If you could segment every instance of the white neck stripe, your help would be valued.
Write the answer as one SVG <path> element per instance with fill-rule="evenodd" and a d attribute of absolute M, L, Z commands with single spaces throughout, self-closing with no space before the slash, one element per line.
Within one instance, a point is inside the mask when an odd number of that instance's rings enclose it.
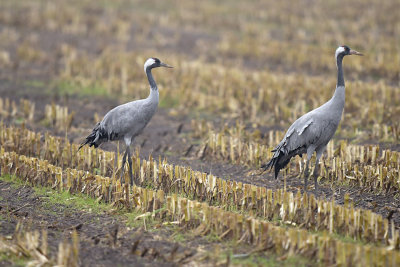
<path fill-rule="evenodd" d="M 148 58 L 150 59 L 147 59 L 144 65 L 144 72 L 145 70 L 145 73 L 147 68 L 155 63 L 155 60 L 152 58 Z"/>

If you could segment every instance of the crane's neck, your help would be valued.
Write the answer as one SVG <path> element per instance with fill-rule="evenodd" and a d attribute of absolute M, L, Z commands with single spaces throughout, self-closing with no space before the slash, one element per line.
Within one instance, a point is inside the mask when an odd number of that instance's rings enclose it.
<path fill-rule="evenodd" d="M 343 73 L 342 63 L 344 55 L 343 54 L 339 54 L 336 59 L 336 63 L 338 72 L 337 81 L 337 87 L 343 86 L 344 87 L 345 85 Z"/>
<path fill-rule="evenodd" d="M 336 89 L 334 94 L 332 98 L 333 102 L 334 103 L 338 105 L 343 109 L 344 108 L 345 96 L 345 86 L 343 73 L 342 64 L 343 59 L 344 55 L 340 54 L 339 54 L 336 59 L 337 68 L 338 72 Z"/>
<path fill-rule="evenodd" d="M 159 95 L 158 89 L 155 81 L 152 74 L 151 69 L 149 66 L 147 69 L 146 67 L 146 73 L 150 86 L 150 93 L 148 99 L 150 99 L 150 100 L 158 103 Z"/>
<path fill-rule="evenodd" d="M 150 85 L 150 89 L 152 90 L 156 90 L 157 91 L 158 89 L 155 81 L 152 74 L 151 69 L 149 66 L 147 69 L 146 67 L 146 74 Z"/>

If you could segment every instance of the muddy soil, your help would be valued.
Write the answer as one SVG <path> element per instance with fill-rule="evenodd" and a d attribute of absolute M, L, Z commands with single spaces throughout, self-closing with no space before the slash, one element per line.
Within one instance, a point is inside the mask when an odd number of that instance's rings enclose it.
<path fill-rule="evenodd" d="M 160 108 L 142 134 L 135 139 L 134 147 L 140 147 L 140 154 L 141 158 L 148 158 L 151 154 L 156 160 L 160 156 L 167 159 L 170 164 L 190 166 L 194 170 L 210 173 L 222 178 L 234 180 L 274 189 L 283 188 L 284 182 L 282 178 L 275 180 L 272 173 L 260 173 L 241 165 L 236 165 L 206 157 L 201 157 L 201 140 L 191 137 L 190 114 L 170 115 L 170 110 Z M 65 132 L 59 131 L 53 127 L 46 127 L 40 122 L 44 117 L 44 105 L 53 102 L 60 105 L 68 106 L 70 111 L 75 111 L 77 114 L 68 135 L 71 142 L 80 143 L 90 132 L 95 123 L 94 118 L 95 112 L 101 117 L 109 110 L 119 104 L 119 100 L 102 97 L 85 97 L 71 96 L 67 97 L 49 93 L 47 88 L 28 86 L 24 81 L 40 80 L 47 84 L 51 79 L 51 73 L 47 77 L 42 73 L 27 71 L 17 77 L 4 77 L 0 85 L 0 96 L 18 101 L 23 97 L 34 101 L 36 105 L 34 121 L 26 126 L 34 131 L 49 132 L 54 135 L 65 136 Z M 390 214 L 395 223 L 396 227 L 400 227 L 400 213 L 398 209 L 400 202 L 396 194 L 375 194 L 371 191 L 364 190 L 356 186 L 352 187 L 337 187 L 333 188 L 329 185 L 322 184 L 318 192 L 309 191 L 317 196 L 330 200 L 334 198 L 337 204 L 342 204 L 346 192 L 354 202 L 356 207 L 370 209 L 386 217 Z M 286 181 L 287 189 L 294 192 L 298 190 L 303 191 L 303 181 L 296 177 L 288 177 Z M 101 145 L 101 149 L 115 151 L 117 146 L 116 142 Z M 16 122 L 9 118 L 4 122 L 12 124 Z M 220 118 L 216 117 L 212 120 L 221 122 Z M 120 150 L 124 149 L 124 145 L 120 143 Z M 24 68 L 30 69 L 25 65 Z"/>
<path fill-rule="evenodd" d="M 117 99 L 98 97 L 63 96 L 58 94 L 56 88 L 51 88 L 51 83 L 56 76 L 61 65 L 58 54 L 60 45 L 65 43 L 96 56 L 103 47 L 112 46 L 115 41 L 91 36 L 77 36 L 48 31 L 29 29 L 24 24 L 12 25 L 21 35 L 19 42 L 24 42 L 24 37 L 34 32 L 38 47 L 47 52 L 45 58 L 38 62 L 15 62 L 16 54 L 15 47 L 3 47 L 10 55 L 11 65 L 0 70 L 0 97 L 16 100 L 23 98 L 33 101 L 37 105 L 33 123 L 28 123 L 27 127 L 36 131 L 47 132 L 64 137 L 66 133 L 44 126 L 41 122 L 44 117 L 44 106 L 52 102 L 65 106 L 77 114 L 67 138 L 78 144 L 88 135 L 95 123 L 93 117 L 96 112 L 101 118 L 106 112 L 120 103 Z M 81 261 L 83 265 L 123 265 L 150 266 L 155 263 L 167 266 L 177 264 L 149 252 L 144 258 L 130 253 L 133 244 L 137 238 L 137 229 L 127 229 L 118 217 L 105 214 L 92 214 L 76 210 L 65 212 L 65 207 L 53 206 L 49 208 L 43 206 L 43 201 L 28 187 L 16 189 L 3 182 L 0 186 L 2 216 L 7 215 L 9 219 L 1 222 L 0 234 L 12 234 L 18 220 L 29 222 L 33 229 L 45 227 L 49 232 L 49 243 L 56 245 L 64 238 L 69 235 L 72 227 L 82 224 L 80 229 L 81 243 Z M 202 158 L 199 154 L 201 140 L 191 137 L 190 114 L 175 116 L 170 115 L 170 110 L 160 108 L 141 136 L 136 138 L 134 146 L 140 146 L 140 156 L 147 159 L 151 154 L 156 160 L 159 156 L 167 158 L 169 163 L 189 166 L 195 170 L 211 173 L 221 178 L 240 181 L 270 188 L 284 188 L 284 182 L 282 178 L 275 180 L 270 172 L 253 175 L 254 171 L 244 166 L 231 164 L 206 157 Z M 394 194 L 375 194 L 357 187 L 331 187 L 322 183 L 319 193 L 310 190 L 319 197 L 334 200 L 339 204 L 343 203 L 344 194 L 348 192 L 356 207 L 370 209 L 386 217 L 390 215 L 396 226 L 400 228 L 399 198 Z M 149 232 L 141 235 L 140 249 L 153 248 L 160 255 L 169 255 L 176 244 L 167 239 L 168 234 Z M 287 177 L 286 188 L 292 191 L 303 190 L 303 181 L 296 177 Z M 188 41 L 175 49 L 189 54 L 194 51 L 188 49 L 192 44 Z M 188 248 L 190 253 L 195 252 L 196 246 L 178 245 L 178 251 L 184 253 Z M 110 234 L 118 225 L 118 233 L 115 245 Z M 107 144 L 101 147 L 107 150 L 115 150 L 116 144 Z M 14 124 L 19 122 L 9 118 L 4 120 L 7 124 Z M 31 81 L 40 81 L 44 86 L 33 86 Z M 28 203 L 30 208 L 23 208 L 17 212 L 12 212 Z M 136 46 L 131 39 L 126 49 Z M 185 40 L 191 40 L 193 36 L 185 36 Z M 210 120 L 221 121 L 216 116 Z M 8 25 L 0 25 L 0 29 Z M 97 219 L 102 223 L 94 223 Z M 146 82 L 144 75 L 142 82 Z M 398 145 L 393 147 L 398 150 Z"/>
<path fill-rule="evenodd" d="M 275 181 L 271 172 L 262 173 L 258 170 L 252 169 L 245 166 L 232 164 L 209 157 L 202 157 L 202 151 L 201 140 L 192 137 L 189 117 L 185 115 L 177 116 L 171 116 L 168 109 L 159 109 L 157 113 L 141 135 L 136 138 L 133 146 L 140 149 L 140 158 L 148 159 L 151 154 L 155 159 L 166 158 L 170 164 L 189 166 L 194 170 L 200 171 L 212 174 L 225 179 L 233 180 L 273 189 L 284 188 L 284 183 L 282 175 Z M 400 227 L 400 213 L 398 209 L 400 201 L 396 193 L 384 193 L 376 194 L 370 190 L 361 188 L 357 186 L 332 186 L 322 183 L 318 192 L 312 189 L 308 191 L 320 198 L 331 200 L 333 197 L 336 203 L 344 204 L 344 194 L 349 194 L 356 207 L 370 209 L 386 218 L 390 213 L 396 227 Z M 81 143 L 94 126 L 93 115 L 96 112 L 101 116 L 117 104 L 115 100 L 110 100 L 105 98 L 80 100 L 71 96 L 67 105 L 80 114 L 85 114 L 76 121 L 68 136 L 71 142 Z M 290 175 L 286 180 L 286 189 L 293 192 L 303 191 L 303 179 Z M 55 135 L 66 136 L 53 128 L 47 128 L 37 123 L 27 125 L 35 131 L 49 132 Z M 101 144 L 102 149 L 113 151 L 117 149 L 117 143 Z M 11 92 L 0 85 L 0 89 L 7 97 L 12 97 Z M 45 96 L 36 98 L 41 103 L 37 106 L 44 106 L 47 101 Z M 37 110 L 39 121 L 43 111 Z M 125 146 L 120 143 L 120 152 Z M 67 104 L 61 100 L 62 104 Z"/>
<path fill-rule="evenodd" d="M 144 231 L 143 227 L 130 229 L 125 225 L 126 220 L 123 216 L 113 215 L 103 212 L 98 214 L 80 210 L 70 206 L 50 203 L 46 201 L 46 195 L 37 195 L 30 186 L 16 187 L 4 181 L 0 181 L 0 191 L 1 195 L 0 206 L 0 212 L 2 220 L 0 220 L 0 234 L 4 236 L 13 234 L 18 221 L 31 230 L 47 230 L 50 257 L 55 257 L 57 253 L 58 243 L 65 239 L 70 239 L 71 232 L 75 229 L 79 232 L 80 246 L 80 262 L 82 266 L 134 266 L 175 266 L 185 263 L 189 263 L 197 253 L 197 245 L 193 242 L 188 246 L 171 241 L 171 231 L 164 229 L 152 232 Z M 134 243 L 139 241 L 138 246 L 133 251 Z M 6 265 L 6 261 L 0 263 L 0 265 Z"/>

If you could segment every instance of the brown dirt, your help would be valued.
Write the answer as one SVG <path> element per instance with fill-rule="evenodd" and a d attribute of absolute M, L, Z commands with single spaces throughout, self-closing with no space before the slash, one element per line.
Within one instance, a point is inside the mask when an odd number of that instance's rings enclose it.
<path fill-rule="evenodd" d="M 160 156 L 167 159 L 170 164 L 189 166 L 193 169 L 212 174 L 225 179 L 234 180 L 265 187 L 275 189 L 284 187 L 284 182 L 282 178 L 274 179 L 272 173 L 252 174 L 255 170 L 241 165 L 236 165 L 206 157 L 202 159 L 199 158 L 199 140 L 191 137 L 190 119 L 186 115 L 174 116 L 168 115 L 169 110 L 160 109 L 153 118 L 142 134 L 135 139 L 135 146 L 140 148 L 140 158 L 148 158 L 151 154 L 156 160 Z M 389 214 L 391 210 L 397 211 L 400 203 L 396 193 L 388 194 L 382 193 L 376 194 L 370 190 L 360 188 L 356 186 L 340 186 L 333 188 L 329 185 L 324 185 L 323 181 L 318 192 L 311 191 L 315 196 L 330 200 L 334 198 L 336 203 L 343 204 L 345 193 L 349 194 L 356 207 L 372 210 L 385 217 Z M 90 131 L 93 124 L 93 115 L 96 111 L 101 116 L 107 111 L 116 105 L 117 101 L 103 98 L 89 99 L 74 101 L 78 98 L 70 97 L 67 103 L 56 99 L 56 103 L 66 105 L 82 114 L 75 122 L 73 128 L 68 135 L 71 142 L 80 143 Z M 295 192 L 300 189 L 303 193 L 303 180 L 298 177 L 287 177 L 286 185 L 288 190 Z M 53 134 L 63 136 L 63 133 L 59 133 L 53 129 L 43 127 L 36 123 L 27 126 L 37 131 L 48 131 Z M 43 96 L 35 98 L 39 101 L 35 105 L 43 107 L 50 100 Z M 102 145 L 101 149 L 116 151 L 116 144 L 111 143 Z M 395 212 L 392 217 L 395 223 L 396 227 L 400 227 L 400 212 Z M 0 84 L 0 88 L 6 97 L 12 97 L 10 90 L 12 86 L 7 91 Z M 40 115 L 44 110 L 37 110 L 39 119 L 45 115 Z M 190 146 L 192 146 L 190 153 L 186 154 Z"/>
<path fill-rule="evenodd" d="M 131 229 L 127 228 L 123 222 L 127 220 L 121 216 L 108 214 L 104 212 L 99 214 L 78 210 L 73 207 L 45 202 L 46 196 L 36 194 L 33 189 L 27 186 L 17 188 L 6 182 L 0 181 L 0 190 L 2 198 L 0 202 L 0 213 L 2 218 L 0 228 L 0 235 L 12 235 L 18 222 L 21 222 L 32 230 L 37 229 L 44 229 L 48 231 L 48 241 L 50 250 L 50 255 L 54 257 L 57 253 L 58 243 L 66 238 L 70 238 L 73 228 L 78 230 L 80 241 L 80 262 L 82 266 L 109 266 L 115 264 L 119 266 L 133 265 L 138 266 L 152 266 L 156 264 L 160 266 L 174 266 L 181 262 L 187 261 L 197 253 L 195 246 L 187 247 L 167 239 L 171 234 L 166 230 L 147 232 L 141 228 Z M 134 242 L 140 239 L 139 245 L 136 252 L 142 254 L 145 250 L 149 251 L 142 257 L 131 252 Z M 176 256 L 171 258 L 172 249 L 176 249 Z"/>
<path fill-rule="evenodd" d="M 118 216 L 86 213 L 78 210 L 71 211 L 61 206 L 44 207 L 41 198 L 33 193 L 32 189 L 27 187 L 16 189 L 6 183 L 0 182 L 1 210 L 2 216 L 7 215 L 8 220 L 1 220 L 0 234 L 13 234 L 16 223 L 21 220 L 27 222 L 35 229 L 44 228 L 49 231 L 49 243 L 55 246 L 65 237 L 69 235 L 71 228 L 79 224 L 83 225 L 79 232 L 81 239 L 81 261 L 83 265 L 122 265 L 149 266 L 155 264 L 168 266 L 176 264 L 150 253 L 143 258 L 130 253 L 131 246 L 137 238 L 137 228 L 129 231 Z M 36 63 L 17 62 L 6 68 L 0 70 L 0 97 L 6 97 L 16 100 L 26 98 L 36 103 L 36 110 L 34 122 L 26 126 L 36 131 L 47 132 L 57 135 L 66 135 L 51 128 L 45 127 L 39 123 L 44 116 L 44 105 L 53 102 L 66 106 L 77 114 L 67 138 L 76 143 L 82 141 L 94 125 L 93 116 L 97 112 L 101 117 L 113 107 L 119 104 L 118 100 L 99 97 L 64 96 L 57 94 L 56 88 L 45 88 L 28 85 L 29 81 L 41 81 L 49 85 L 54 78 L 61 63 L 58 60 L 58 47 L 63 43 L 68 43 L 79 49 L 91 52 L 94 57 L 105 45 L 112 45 L 114 41 L 85 36 L 76 36 L 54 32 L 46 32 L 27 28 L 22 24 L 14 25 L 22 36 L 20 42 L 24 41 L 24 33 L 35 33 L 38 37 L 38 46 L 46 52 L 45 59 Z M 147 159 L 150 154 L 155 158 L 166 157 L 169 163 L 189 166 L 193 169 L 213 174 L 222 178 L 235 180 L 270 188 L 283 188 L 283 179 L 274 180 L 270 173 L 254 175 L 249 174 L 249 168 L 207 158 L 202 159 L 198 158 L 199 140 L 190 137 L 190 119 L 188 115 L 171 116 L 168 109 L 160 109 L 144 131 L 135 141 L 136 145 L 140 145 L 140 156 Z M 387 217 L 390 210 L 398 210 L 400 202 L 396 194 L 375 194 L 357 187 L 332 187 L 322 184 L 317 196 L 328 199 L 334 198 L 336 203 L 342 204 L 345 192 L 349 194 L 356 207 L 370 209 Z M 167 240 L 168 234 L 148 232 L 141 235 L 140 249 L 152 248 L 161 255 L 167 255 L 176 244 Z M 180 43 L 182 47 L 168 48 L 179 50 L 189 54 L 193 52 L 190 48 L 198 37 L 186 33 L 184 40 Z M 296 177 L 287 177 L 287 189 L 293 191 L 302 190 L 302 181 Z M 119 234 L 115 246 L 110 238 L 110 232 L 118 226 Z M 400 227 L 400 212 L 394 212 L 393 217 L 396 227 Z M 10 52 L 12 62 L 15 62 L 15 48 L 7 46 L 6 50 Z M 33 208 L 24 208 L 11 215 L 12 211 L 28 203 Z M 109 144 L 102 147 L 103 149 L 114 150 L 116 145 Z M 178 251 L 183 252 L 189 248 L 179 245 Z M 17 123 L 11 119 L 7 119 L 5 123 Z M 135 46 L 132 39 L 127 48 Z M 192 146 L 192 150 L 186 155 L 187 149 Z M 217 38 L 211 35 L 206 38 Z M 97 219 L 102 223 L 94 223 Z M 221 118 L 211 118 L 216 121 Z M 393 147 L 398 150 L 398 144 Z"/>
<path fill-rule="evenodd" d="M 272 188 L 283 188 L 284 184 L 282 179 L 275 180 L 271 173 L 255 175 L 249 175 L 250 169 L 246 167 L 208 158 L 201 159 L 198 157 L 200 146 L 198 145 L 200 140 L 192 138 L 190 134 L 191 130 L 189 115 L 170 116 L 168 109 L 159 109 L 143 133 L 135 139 L 135 146 L 140 146 L 140 154 L 141 158 L 148 158 L 150 154 L 157 160 L 159 156 L 167 158 L 169 163 L 188 166 L 195 170 L 213 174 L 219 177 Z M 44 105 L 52 102 L 69 107 L 69 110 L 74 111 L 78 114 L 68 135 L 71 142 L 80 143 L 90 131 L 94 124 L 93 115 L 97 113 L 102 116 L 109 110 L 118 104 L 118 100 L 101 97 L 83 97 L 72 96 L 66 97 L 47 93 L 41 88 L 27 86 L 23 81 L 41 80 L 45 82 L 48 81 L 43 74 L 33 74 L 26 71 L 24 78 L 20 77 L 16 80 L 7 78 L 0 84 L 0 93 L 2 97 L 7 97 L 17 101 L 21 98 L 28 98 L 36 103 L 35 122 L 26 126 L 36 131 L 49 132 L 55 135 L 65 136 L 65 133 L 58 132 L 53 128 L 46 128 L 39 123 L 44 116 Z M 397 211 L 400 202 L 396 194 L 375 194 L 371 191 L 363 190 L 357 186 L 351 187 L 341 187 L 331 188 L 327 185 L 322 185 L 316 195 L 326 199 L 335 199 L 336 203 L 342 204 L 345 193 L 349 194 L 356 207 L 370 209 L 386 217 L 392 209 Z M 287 177 L 287 189 L 292 191 L 303 190 L 303 181 L 296 177 Z M 392 217 L 395 223 L 396 227 L 400 227 L 400 212 L 395 212 Z M 103 144 L 102 149 L 116 151 L 116 144 Z M 185 155 L 191 145 L 191 152 Z M 6 123 L 14 123 L 9 118 Z M 212 120 L 219 121 L 221 120 L 217 117 Z"/>

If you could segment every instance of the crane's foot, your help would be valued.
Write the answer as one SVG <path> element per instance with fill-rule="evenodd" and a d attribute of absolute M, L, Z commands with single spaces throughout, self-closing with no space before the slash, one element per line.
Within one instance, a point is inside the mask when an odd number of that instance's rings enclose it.
<path fill-rule="evenodd" d="M 128 150 L 129 146 L 128 146 L 123 156 L 122 162 L 121 173 L 121 185 L 122 185 L 124 181 L 123 177 L 124 179 L 124 173 L 126 161 L 127 156 L 128 152 Z"/>
<path fill-rule="evenodd" d="M 124 171 L 122 168 L 121 173 L 120 179 L 121 185 L 124 183 Z"/>
<path fill-rule="evenodd" d="M 131 155 L 129 150 L 128 152 L 128 156 L 129 172 L 130 180 L 130 184 L 132 187 L 135 183 L 134 182 L 133 171 L 132 160 Z"/>
<path fill-rule="evenodd" d="M 130 184 L 131 186 L 136 185 L 134 181 L 134 178 L 132 172 L 130 174 Z"/>
<path fill-rule="evenodd" d="M 319 175 L 317 173 L 319 172 L 315 171 L 314 172 L 314 184 L 315 190 L 317 193 L 318 190 L 318 186 L 319 188 L 318 183 L 318 179 Z"/>
<path fill-rule="evenodd" d="M 308 178 L 309 174 L 308 171 L 305 171 L 304 176 L 304 191 L 307 192 L 308 184 Z"/>
<path fill-rule="evenodd" d="M 125 174 L 124 176 L 125 172 L 125 164 L 124 162 L 121 168 L 121 173 L 120 178 L 121 186 L 125 181 Z"/>

